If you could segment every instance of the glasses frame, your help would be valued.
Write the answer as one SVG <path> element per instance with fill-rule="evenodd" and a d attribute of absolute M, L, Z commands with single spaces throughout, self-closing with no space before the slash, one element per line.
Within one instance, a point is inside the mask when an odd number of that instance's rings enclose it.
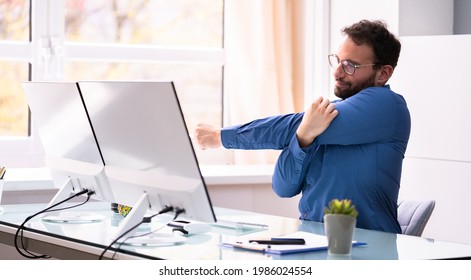
<path fill-rule="evenodd" d="M 373 66 L 377 65 L 376 63 L 368 64 L 361 64 L 363 65 L 356 64 L 352 62 L 349 60 L 340 60 L 340 58 L 335 54 L 330 54 L 329 56 L 328 54 L 328 59 L 330 66 L 334 69 L 335 69 L 339 66 L 337 65 L 341 65 L 344 72 L 348 75 L 353 76 L 357 68 L 360 68 L 366 66 Z M 351 73 L 348 71 L 346 69 L 347 66 L 353 68 L 353 70 Z M 334 63 L 336 62 L 331 59 L 336 59 L 337 62 L 334 66 L 333 61 Z"/>

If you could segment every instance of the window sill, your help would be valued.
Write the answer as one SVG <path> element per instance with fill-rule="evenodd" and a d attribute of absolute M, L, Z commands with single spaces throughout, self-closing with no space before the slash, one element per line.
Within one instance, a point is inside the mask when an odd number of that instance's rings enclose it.
<path fill-rule="evenodd" d="M 234 185 L 257 184 L 271 184 L 274 165 L 207 165 L 205 166 L 201 166 L 201 172 L 207 185 Z"/>
<path fill-rule="evenodd" d="M 53 189 L 54 187 L 47 167 L 42 167 L 40 168 L 9 168 L 5 174 L 4 181 L 4 191 L 11 191 L 34 190 L 44 190 Z"/>
<path fill-rule="evenodd" d="M 207 185 L 244 185 L 267 184 L 271 184 L 272 175 L 274 166 L 272 165 L 207 165 L 205 166 L 201 166 L 201 172 Z M 5 173 L 4 191 L 49 190 L 54 188 L 52 180 L 47 167 L 42 167 L 40 168 L 10 168 L 6 174 Z"/>

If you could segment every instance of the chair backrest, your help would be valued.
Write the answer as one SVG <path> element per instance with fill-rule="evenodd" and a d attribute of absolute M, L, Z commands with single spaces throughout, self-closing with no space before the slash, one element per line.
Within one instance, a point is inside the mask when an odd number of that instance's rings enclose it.
<path fill-rule="evenodd" d="M 402 230 L 402 234 L 417 236 L 421 236 L 428 221 L 434 209 L 435 205 L 435 200 L 416 201 L 412 200 L 405 200 L 398 203 L 398 220 Z"/>

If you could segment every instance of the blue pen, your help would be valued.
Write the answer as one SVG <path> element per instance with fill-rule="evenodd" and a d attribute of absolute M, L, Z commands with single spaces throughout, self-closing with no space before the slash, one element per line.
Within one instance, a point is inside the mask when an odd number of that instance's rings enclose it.
<path fill-rule="evenodd" d="M 301 238 L 272 238 L 268 240 L 249 240 L 249 243 L 265 244 L 276 245 L 303 245 L 305 244 L 305 240 Z"/>

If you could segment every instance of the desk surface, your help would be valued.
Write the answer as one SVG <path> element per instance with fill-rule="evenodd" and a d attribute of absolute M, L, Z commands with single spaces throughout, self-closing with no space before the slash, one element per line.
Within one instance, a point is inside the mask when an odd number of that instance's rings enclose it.
<path fill-rule="evenodd" d="M 121 246 L 117 253 L 113 256 L 114 251 L 108 251 L 105 257 L 120 259 L 161 259 L 184 260 L 251 260 L 284 259 L 288 260 L 297 259 L 305 260 L 316 259 L 334 259 L 339 257 L 330 256 L 326 251 L 320 251 L 282 255 L 270 255 L 261 253 L 221 247 L 222 242 L 234 241 L 249 238 L 264 238 L 288 234 L 298 231 L 305 231 L 324 235 L 323 224 L 301 220 L 227 209 L 215 208 L 216 216 L 228 220 L 267 224 L 269 228 L 249 228 L 236 230 L 213 226 L 213 230 L 207 233 L 188 236 L 185 242 L 170 246 Z M 109 203 L 90 202 L 85 205 L 71 211 L 89 211 L 103 215 L 107 218 L 100 222 L 80 224 L 49 223 L 35 217 L 28 224 L 24 235 L 28 240 L 28 247 L 31 251 L 49 255 L 56 258 L 71 259 L 97 259 L 109 243 L 122 217 L 111 212 Z M 430 259 L 471 258 L 471 245 L 440 241 L 410 236 L 360 229 L 356 229 L 354 235 L 355 240 L 366 242 L 366 246 L 354 247 L 348 259 Z M 2 205 L 5 211 L 0 217 L 0 242 L 14 247 L 14 236 L 19 225 L 29 216 L 43 209 L 46 205 L 30 204 L 21 205 Z M 145 224 L 140 229 L 141 233 L 160 227 L 164 224 L 165 217 L 161 217 L 161 221 Z M 169 227 L 164 227 L 163 231 L 170 231 Z"/>

